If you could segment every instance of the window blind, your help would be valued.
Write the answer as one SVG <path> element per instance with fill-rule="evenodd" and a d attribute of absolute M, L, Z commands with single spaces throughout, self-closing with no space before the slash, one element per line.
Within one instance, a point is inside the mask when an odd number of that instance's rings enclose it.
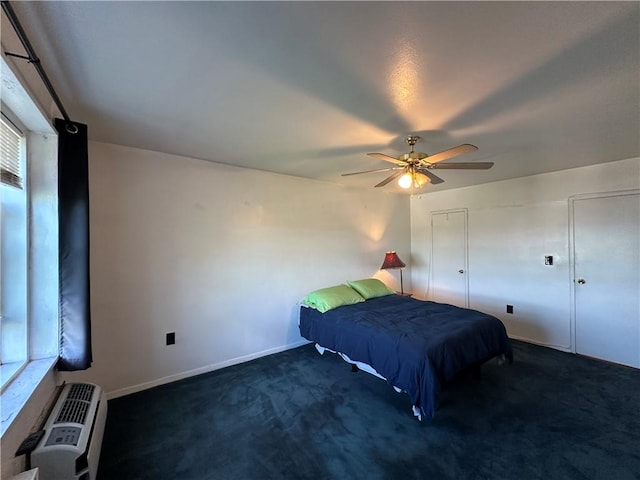
<path fill-rule="evenodd" d="M 21 162 L 21 135 L 4 119 L 0 117 L 0 169 L 1 177 L 0 181 L 5 184 L 13 186 L 22 189 Z"/>

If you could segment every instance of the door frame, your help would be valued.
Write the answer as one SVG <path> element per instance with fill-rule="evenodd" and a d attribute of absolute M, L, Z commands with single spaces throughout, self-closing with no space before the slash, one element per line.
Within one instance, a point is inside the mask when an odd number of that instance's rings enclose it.
<path fill-rule="evenodd" d="M 455 208 L 457 209 L 435 210 L 430 212 L 430 219 L 431 239 L 429 265 L 429 276 L 427 292 L 427 298 L 429 298 L 431 287 L 433 283 L 433 251 L 434 241 L 433 236 L 434 232 L 433 223 L 433 215 L 455 213 L 464 213 L 464 266 L 463 266 L 465 274 L 464 279 L 465 292 L 464 293 L 464 303 L 466 308 L 469 308 L 469 274 L 468 270 L 469 256 L 468 233 L 468 208 Z"/>
<path fill-rule="evenodd" d="M 570 348 L 572 353 L 576 353 L 576 283 L 575 260 L 575 218 L 574 209 L 575 201 L 621 196 L 636 195 L 640 195 L 640 189 L 628 189 L 630 190 L 590 193 L 573 195 L 568 198 L 569 202 L 569 236 L 568 240 L 569 248 L 569 265 L 570 299 Z"/>

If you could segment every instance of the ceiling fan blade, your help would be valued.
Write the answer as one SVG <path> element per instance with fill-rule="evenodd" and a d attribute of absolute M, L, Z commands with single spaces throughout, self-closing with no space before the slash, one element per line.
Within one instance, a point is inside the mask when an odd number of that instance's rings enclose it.
<path fill-rule="evenodd" d="M 441 163 L 435 164 L 429 167 L 435 169 L 474 169 L 478 170 L 489 169 L 495 164 L 492 162 L 457 162 L 453 163 Z"/>
<path fill-rule="evenodd" d="M 443 183 L 444 181 L 443 179 L 432 173 L 429 170 L 425 169 L 418 169 L 417 171 L 425 175 L 430 179 L 431 183 L 435 185 L 436 184 Z"/>
<path fill-rule="evenodd" d="M 424 160 L 431 164 L 436 163 L 466 153 L 474 151 L 479 148 L 475 146 L 470 144 L 463 144 L 458 146 L 429 156 Z"/>
<path fill-rule="evenodd" d="M 380 153 L 367 153 L 367 155 L 385 161 L 393 163 L 397 165 L 401 165 L 402 166 L 406 165 L 406 162 L 404 162 L 390 156 Z"/>
<path fill-rule="evenodd" d="M 347 176 L 363 174 L 370 173 L 380 172 L 391 171 L 403 168 L 401 167 L 389 167 L 391 168 L 379 169 L 348 173 L 341 174 L 341 176 Z"/>
<path fill-rule="evenodd" d="M 382 187 L 386 185 L 404 174 L 404 168 L 402 171 L 395 173 L 390 176 L 386 178 L 375 186 L 376 187 Z"/>

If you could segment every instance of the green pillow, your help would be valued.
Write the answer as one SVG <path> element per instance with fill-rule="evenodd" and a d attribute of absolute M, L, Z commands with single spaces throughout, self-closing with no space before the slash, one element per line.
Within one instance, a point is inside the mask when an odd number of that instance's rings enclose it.
<path fill-rule="evenodd" d="M 369 299 L 396 293 L 387 287 L 383 282 L 375 278 L 370 278 L 354 281 L 350 281 L 347 283 L 365 299 Z"/>
<path fill-rule="evenodd" d="M 315 309 L 323 313 L 332 309 L 345 305 L 349 305 L 364 302 L 364 298 L 358 294 L 355 290 L 343 284 L 336 286 L 320 289 L 310 293 L 303 299 L 302 303 L 307 306 Z"/>

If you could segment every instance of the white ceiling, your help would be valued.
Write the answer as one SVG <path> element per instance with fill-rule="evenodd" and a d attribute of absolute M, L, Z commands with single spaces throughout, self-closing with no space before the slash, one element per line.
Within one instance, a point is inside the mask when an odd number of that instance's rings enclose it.
<path fill-rule="evenodd" d="M 434 191 L 640 156 L 640 53 L 639 2 L 96 2 L 49 2 L 11 2 L 71 119 L 88 124 L 90 139 L 269 171 L 370 188 L 387 176 L 383 172 L 343 178 L 340 173 L 389 167 L 388 163 L 365 156 L 367 152 L 380 152 L 395 156 L 409 150 L 403 139 L 410 133 L 424 137 L 416 149 L 432 154 L 466 142 L 478 145 L 479 151 L 456 158 L 460 161 L 494 161 L 494 168 L 487 171 L 437 171 L 446 183 L 425 188 Z M 392 183 L 383 190 L 395 191 Z"/>

